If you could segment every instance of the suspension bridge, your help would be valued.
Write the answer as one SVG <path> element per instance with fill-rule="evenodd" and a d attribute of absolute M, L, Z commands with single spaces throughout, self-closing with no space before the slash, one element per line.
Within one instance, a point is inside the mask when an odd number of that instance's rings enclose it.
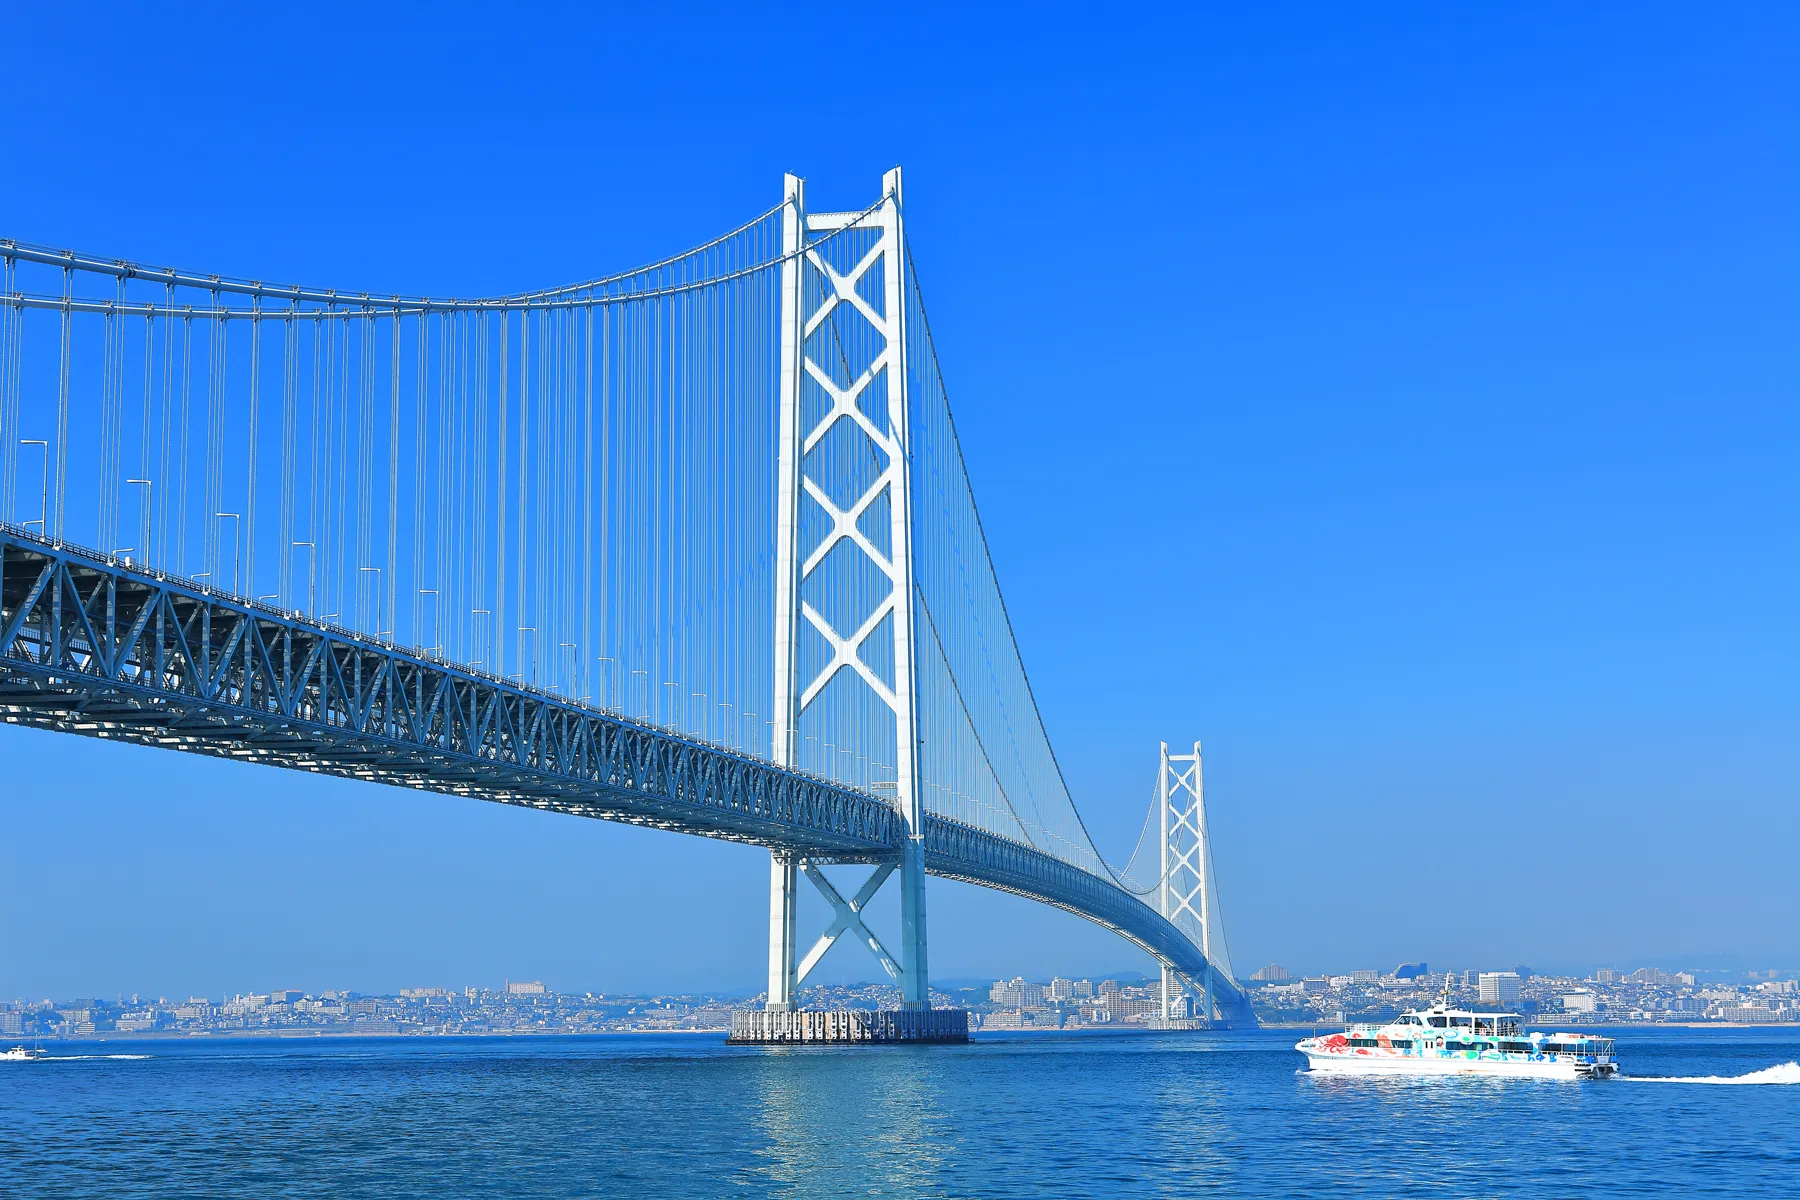
<path fill-rule="evenodd" d="M 931 1030 L 925 876 L 959 879 L 1063 908 L 1116 931 L 1163 964 L 1165 1018 L 1254 1023 L 1230 969 L 1215 897 L 1198 748 L 1162 758 L 1142 837 L 1122 868 L 1095 849 L 1058 767 L 1011 630 L 962 457 L 904 226 L 900 171 L 861 212 L 810 212 L 802 179 L 787 176 L 781 203 L 710 243 L 641 269 L 546 291 L 469 300 L 307 288 L 158 268 L 0 239 L 0 718 L 11 723 L 752 843 L 772 857 L 767 1031 L 796 1028 L 799 985 L 840 938 L 864 943 L 900 988 L 904 1028 Z M 834 920 L 803 954 L 796 906 L 802 876 L 830 903 Z M 892 950 L 862 919 L 867 903 L 897 875 L 901 926 Z M 847 900 L 821 867 L 867 863 L 871 874 Z"/>

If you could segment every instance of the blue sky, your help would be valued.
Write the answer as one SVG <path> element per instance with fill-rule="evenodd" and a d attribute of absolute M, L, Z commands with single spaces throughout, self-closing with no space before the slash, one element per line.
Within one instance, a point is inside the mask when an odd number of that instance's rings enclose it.
<path fill-rule="evenodd" d="M 913 6 L 811 11 L 364 9 L 351 24 L 272 11 L 8 8 L 10 56 L 0 236 L 229 274 L 387 292 L 482 295 L 585 278 L 699 242 L 777 201 L 782 171 L 805 174 L 815 207 L 863 207 L 890 165 L 905 166 L 909 230 L 984 521 L 1050 731 L 1101 848 L 1122 859 L 1137 834 L 1160 740 L 1204 740 L 1225 912 L 1237 967 L 1347 968 L 1417 958 L 1464 967 L 1699 961 L 1800 967 L 1800 566 L 1800 338 L 1800 16 L 1788 5 L 1470 7 L 1043 9 L 1012 16 Z M 529 976 L 563 988 L 759 987 L 764 969 L 766 858 L 743 847 L 14 730 L 0 730 L 0 995 L 478 984 Z M 1137 952 L 1073 918 L 953 884 L 932 884 L 933 967 L 941 978 L 1138 968 Z M 839 949 L 829 977 L 872 978 L 873 961 Z"/>

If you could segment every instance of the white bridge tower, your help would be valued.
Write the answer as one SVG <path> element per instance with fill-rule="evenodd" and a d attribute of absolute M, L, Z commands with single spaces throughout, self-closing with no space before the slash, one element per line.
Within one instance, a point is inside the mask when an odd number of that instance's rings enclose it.
<path fill-rule="evenodd" d="M 1160 882 L 1158 890 L 1158 911 L 1197 942 L 1208 963 L 1203 979 L 1190 981 L 1201 991 L 1196 1016 L 1210 1023 L 1214 1018 L 1213 989 L 1214 952 L 1211 938 L 1214 910 L 1200 742 L 1195 742 L 1191 754 L 1171 755 L 1168 743 L 1161 744 L 1158 796 L 1160 832 Z M 1166 1021 L 1188 1015 L 1177 1011 L 1184 999 L 1177 973 L 1165 962 L 1162 966 L 1162 1016 Z"/>
<path fill-rule="evenodd" d="M 772 850 L 768 1011 L 792 1012 L 798 986 L 840 936 L 849 933 L 869 949 L 901 990 L 905 1010 L 929 1009 L 923 833 L 914 660 L 912 517 L 907 389 L 906 266 L 899 168 L 885 175 L 881 202 L 864 213 L 808 213 L 803 179 L 786 176 L 782 281 L 773 750 L 778 765 L 813 770 L 808 722 L 852 723 L 878 744 L 857 748 L 872 760 L 887 759 L 872 786 L 891 797 L 908 831 L 898 861 L 879 863 L 855 895 L 847 901 L 813 863 L 786 851 Z M 804 873 L 835 910 L 833 922 L 802 959 L 797 955 L 796 888 Z M 901 928 L 897 958 L 863 923 L 863 909 L 896 870 L 900 876 Z M 841 232 L 827 249 L 814 249 L 814 237 Z"/>

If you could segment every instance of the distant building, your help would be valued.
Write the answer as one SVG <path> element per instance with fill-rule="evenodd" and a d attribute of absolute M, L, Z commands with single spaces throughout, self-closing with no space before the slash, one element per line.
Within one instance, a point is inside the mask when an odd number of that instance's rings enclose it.
<path fill-rule="evenodd" d="M 1353 970 L 1350 976 L 1352 983 L 1377 983 L 1380 978 L 1380 972 L 1376 970 Z"/>
<path fill-rule="evenodd" d="M 1329 990 L 1329 981 L 1324 977 L 1307 977 L 1302 982 L 1303 993 L 1309 995 L 1320 995 Z"/>
<path fill-rule="evenodd" d="M 1400 963 L 1393 972 L 1394 979 L 1409 980 L 1421 978 L 1429 974 L 1428 964 L 1423 962 L 1415 963 Z"/>
<path fill-rule="evenodd" d="M 1593 992 L 1577 992 L 1562 995 L 1560 999 L 1564 1012 L 1595 1012 L 1597 997 Z"/>
<path fill-rule="evenodd" d="M 1603 984 L 1620 982 L 1622 978 L 1621 972 L 1606 968 L 1601 968 L 1595 972 L 1594 978 L 1596 982 Z"/>
<path fill-rule="evenodd" d="M 1520 996 L 1520 976 L 1516 971 L 1505 972 L 1481 972 L 1478 977 L 1479 998 L 1481 1003 L 1486 1004 L 1502 1005 L 1516 1003 Z"/>
<path fill-rule="evenodd" d="M 1271 963 L 1256 971 L 1250 977 L 1252 982 L 1275 983 L 1286 983 L 1291 979 L 1291 975 L 1286 969 L 1275 963 Z"/>
<path fill-rule="evenodd" d="M 1115 1020 L 1143 1020 L 1161 1016 L 1162 1007 L 1160 999 L 1131 999 L 1113 998 L 1108 1001 L 1107 1007 L 1112 1013 Z"/>
<path fill-rule="evenodd" d="M 1652 967 L 1644 967 L 1633 972 L 1627 977 L 1629 982 L 1640 985 L 1655 986 L 1667 986 L 1673 982 L 1672 976 L 1666 971 Z"/>
<path fill-rule="evenodd" d="M 509 995 L 546 995 L 545 985 L 540 981 L 506 981 L 505 986 L 505 993 Z"/>
<path fill-rule="evenodd" d="M 304 998 L 305 994 L 302 990 L 294 989 L 278 989 L 269 994 L 269 1003 L 286 1003 L 290 1004 Z"/>

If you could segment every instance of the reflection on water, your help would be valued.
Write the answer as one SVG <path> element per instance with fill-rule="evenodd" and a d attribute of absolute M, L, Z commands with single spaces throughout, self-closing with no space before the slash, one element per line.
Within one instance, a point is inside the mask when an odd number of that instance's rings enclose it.
<path fill-rule="evenodd" d="M 864 1180 L 871 1194 L 923 1195 L 950 1185 L 948 1169 L 957 1159 L 958 1132 L 945 1111 L 936 1081 L 945 1068 L 944 1056 L 958 1052 L 955 1047 L 879 1046 L 871 1047 L 765 1047 L 751 1052 L 761 1059 L 757 1076 L 763 1140 L 757 1153 L 764 1163 L 762 1174 L 773 1193 L 827 1195 L 848 1179 Z M 846 1069 L 845 1056 L 856 1056 L 855 1069 Z"/>

